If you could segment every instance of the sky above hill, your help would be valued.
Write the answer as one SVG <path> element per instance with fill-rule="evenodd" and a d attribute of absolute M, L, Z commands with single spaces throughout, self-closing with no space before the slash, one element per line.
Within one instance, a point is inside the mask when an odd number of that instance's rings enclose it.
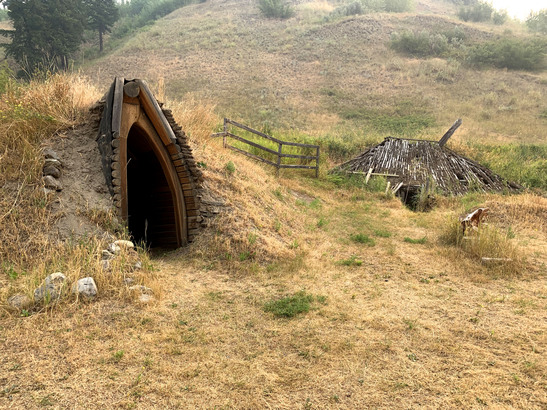
<path fill-rule="evenodd" d="M 494 7 L 497 9 L 506 9 L 511 17 L 516 17 L 522 20 L 525 20 L 529 14 L 531 10 L 538 11 L 542 9 L 547 8 L 547 0 L 493 0 L 492 2 Z"/>

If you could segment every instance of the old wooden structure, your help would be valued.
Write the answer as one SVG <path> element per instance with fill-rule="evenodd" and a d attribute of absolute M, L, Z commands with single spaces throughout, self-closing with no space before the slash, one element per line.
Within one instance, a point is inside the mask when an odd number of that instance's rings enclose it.
<path fill-rule="evenodd" d="M 156 247 L 175 248 L 190 242 L 197 235 L 200 219 L 199 189 L 202 176 L 194 160 L 185 135 L 180 126 L 176 124 L 170 111 L 162 108 L 152 94 L 146 83 L 140 79 L 130 80 L 116 78 L 110 88 L 105 101 L 97 140 L 102 157 L 103 171 L 115 205 L 122 219 L 126 222 L 133 239 L 138 242 L 143 241 L 149 246 Z"/>
<path fill-rule="evenodd" d="M 464 194 L 470 190 L 489 191 L 518 190 L 522 188 L 516 184 L 505 180 L 487 168 L 472 160 L 462 156 L 449 149 L 444 145 L 461 123 L 459 119 L 439 141 L 406 139 L 389 137 L 379 144 L 368 149 L 354 158 L 336 167 L 330 172 L 340 172 L 354 174 L 363 174 L 368 178 L 372 175 L 382 175 L 386 177 L 396 193 L 405 198 L 414 196 L 425 187 L 429 190 L 451 195 Z"/>
<path fill-rule="evenodd" d="M 317 145 L 283 141 L 256 130 L 252 128 L 224 117 L 223 131 L 212 135 L 214 137 L 223 137 L 223 146 L 232 150 L 259 161 L 275 167 L 278 175 L 281 169 L 314 169 L 316 177 L 318 177 L 319 169 L 320 147 Z M 267 147 L 263 144 L 249 140 L 229 131 L 229 125 L 248 132 L 254 135 L 262 138 L 278 146 L 276 150 Z M 235 140 L 266 153 L 276 157 L 275 162 L 232 145 L 228 142 L 228 138 Z M 311 150 L 313 154 L 299 154 L 283 152 L 283 147 L 298 147 L 296 148 Z M 289 164 L 281 162 L 285 158 L 295 159 L 301 162 L 297 164 Z M 315 165 L 310 165 L 308 161 L 315 161 Z"/>

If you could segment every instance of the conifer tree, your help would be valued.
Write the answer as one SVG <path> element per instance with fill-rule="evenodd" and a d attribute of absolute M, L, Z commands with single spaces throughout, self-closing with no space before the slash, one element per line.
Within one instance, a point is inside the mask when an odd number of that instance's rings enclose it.
<path fill-rule="evenodd" d="M 13 30 L 1 30 L 0 34 L 11 39 L 11 43 L 3 45 L 7 55 L 12 56 L 30 76 L 42 64 L 58 69 L 67 69 L 69 56 L 77 51 L 83 39 L 83 31 L 86 23 L 83 8 L 82 0 L 8 0 L 8 17 L 13 25 Z"/>
<path fill-rule="evenodd" d="M 86 7 L 86 13 L 88 17 L 88 27 L 93 30 L 97 31 L 99 35 L 99 48 L 102 53 L 103 50 L 103 35 L 107 32 L 109 32 L 112 26 L 117 20 L 119 16 L 118 8 L 113 0 L 84 0 Z"/>

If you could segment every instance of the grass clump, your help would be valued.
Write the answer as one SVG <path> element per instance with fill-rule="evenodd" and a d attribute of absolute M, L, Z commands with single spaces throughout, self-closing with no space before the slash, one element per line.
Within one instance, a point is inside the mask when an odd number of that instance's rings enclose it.
<path fill-rule="evenodd" d="M 379 230 L 375 230 L 374 233 L 375 236 L 384 238 L 388 238 L 392 236 L 392 233 L 386 230 L 382 229 L 377 229 Z"/>
<path fill-rule="evenodd" d="M 514 237 L 513 230 L 501 229 L 493 225 L 481 224 L 478 229 L 468 229 L 465 234 L 457 217 L 452 219 L 446 224 L 440 237 L 441 242 L 446 245 L 453 246 L 459 249 L 466 255 L 473 259 L 485 262 L 482 258 L 488 258 L 499 259 L 499 264 L 490 265 L 500 267 L 504 272 L 515 272 L 521 264 L 522 260 L 521 254 L 516 245 L 510 240 Z"/>
<path fill-rule="evenodd" d="M 292 318 L 299 314 L 309 312 L 312 302 L 314 302 L 314 296 L 303 291 L 300 291 L 291 296 L 286 297 L 268 302 L 264 306 L 264 311 L 273 313 L 277 317 L 281 317 Z"/>
<path fill-rule="evenodd" d="M 357 243 L 365 244 L 370 247 L 375 246 L 375 240 L 372 238 L 365 234 L 359 233 L 360 234 L 351 235 L 351 240 Z"/>
<path fill-rule="evenodd" d="M 354 255 L 353 254 L 350 258 L 341 260 L 338 261 L 337 264 L 343 266 L 361 266 L 363 262 L 362 260 L 356 259 L 358 258 Z"/>
<path fill-rule="evenodd" d="M 265 17 L 270 18 L 287 19 L 291 17 L 295 14 L 294 10 L 291 5 L 287 4 L 284 0 L 258 0 L 258 7 L 261 12 Z"/>
<path fill-rule="evenodd" d="M 427 243 L 427 239 L 428 238 L 424 237 L 418 239 L 414 239 L 409 237 L 405 237 L 404 239 L 404 243 L 405 242 L 413 244 L 423 244 Z"/>

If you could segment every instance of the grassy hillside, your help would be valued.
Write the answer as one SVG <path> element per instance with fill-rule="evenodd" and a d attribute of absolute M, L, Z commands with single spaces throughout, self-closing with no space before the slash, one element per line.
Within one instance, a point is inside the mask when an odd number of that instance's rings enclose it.
<path fill-rule="evenodd" d="M 167 97 L 175 99 L 193 97 L 216 104 L 219 114 L 271 129 L 293 129 L 320 137 L 331 135 L 350 135 L 355 139 L 365 134 L 380 137 L 387 135 L 425 135 L 436 137 L 458 117 L 462 117 L 465 123 L 457 138 L 486 142 L 544 142 L 547 78 L 546 71 L 529 72 L 470 67 L 458 53 L 432 58 L 417 58 L 398 53 L 389 47 L 391 35 L 408 30 L 427 31 L 433 35 L 459 30 L 465 39 L 463 46 L 468 48 L 485 41 L 506 36 L 520 38 L 527 34 L 516 22 L 500 26 L 484 23 L 464 23 L 457 19 L 454 4 L 436 1 L 418 1 L 412 13 L 374 13 L 357 16 L 328 19 L 334 9 L 346 3 L 314 0 L 295 3 L 295 16 L 287 20 L 267 19 L 260 14 L 255 0 L 220 0 L 191 5 L 180 9 L 134 36 L 103 58 L 86 62 L 84 72 L 99 83 L 106 84 L 116 75 L 146 78 L 152 82 L 165 78 Z"/>

